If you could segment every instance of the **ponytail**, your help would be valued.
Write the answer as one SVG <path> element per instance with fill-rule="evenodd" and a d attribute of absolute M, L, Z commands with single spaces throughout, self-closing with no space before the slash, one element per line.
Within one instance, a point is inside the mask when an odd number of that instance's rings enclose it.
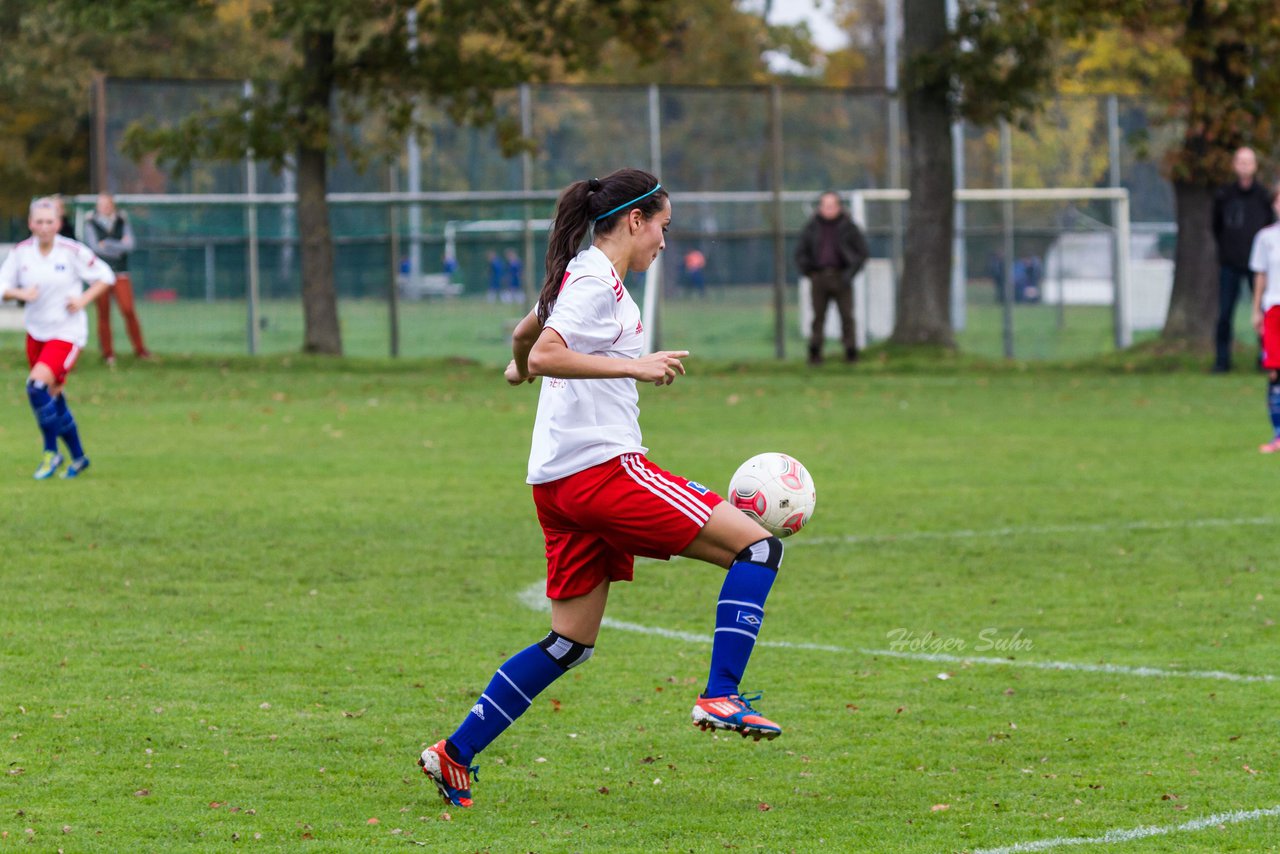
<path fill-rule="evenodd" d="M 620 169 L 602 179 L 593 178 L 575 182 L 565 189 L 558 199 L 545 257 L 546 275 L 539 296 L 536 311 L 539 322 L 545 323 L 555 304 L 569 263 L 578 252 L 589 232 L 608 233 L 632 210 L 639 209 L 645 217 L 651 217 L 661 209 L 668 194 L 653 175 L 641 169 Z"/>

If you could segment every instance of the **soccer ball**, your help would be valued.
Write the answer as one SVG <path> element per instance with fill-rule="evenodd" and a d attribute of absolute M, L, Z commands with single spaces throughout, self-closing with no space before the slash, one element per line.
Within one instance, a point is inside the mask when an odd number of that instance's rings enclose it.
<path fill-rule="evenodd" d="M 808 471 L 799 461 L 785 454 L 770 452 L 754 456 L 742 464 L 731 478 L 728 493 L 729 501 L 776 536 L 786 537 L 799 531 L 812 517 L 816 503 L 816 490 Z"/>

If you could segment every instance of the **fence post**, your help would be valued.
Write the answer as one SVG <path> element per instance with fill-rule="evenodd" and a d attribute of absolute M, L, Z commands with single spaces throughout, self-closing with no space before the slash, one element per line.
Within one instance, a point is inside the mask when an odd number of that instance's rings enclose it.
<path fill-rule="evenodd" d="M 246 193 L 250 200 L 246 212 L 246 226 L 248 245 L 247 270 L 248 285 L 247 304 L 247 339 L 249 355 L 257 355 L 260 344 L 259 315 L 260 308 L 259 303 L 260 288 L 259 273 L 259 247 L 257 207 L 255 198 L 257 191 L 255 154 L 251 148 L 246 154 L 245 162 L 246 174 Z M 253 94 L 253 82 L 245 80 L 243 89 L 245 98 L 250 99 Z"/>
<path fill-rule="evenodd" d="M 648 91 L 649 154 L 651 171 L 661 182 L 662 176 L 660 110 L 659 87 L 655 84 L 649 84 Z M 650 351 L 661 348 L 664 293 L 664 278 L 659 269 L 659 275 L 650 279 L 648 283 L 656 289 L 654 296 L 654 310 L 652 314 L 652 324 L 648 334 Z M 665 261 L 661 255 L 654 263 L 661 266 Z"/>
<path fill-rule="evenodd" d="M 999 284 L 1002 297 L 1002 310 L 1003 352 L 1005 358 L 1010 359 L 1015 358 L 1013 314 L 1014 289 L 1013 284 L 1013 269 L 1015 248 L 1013 229 L 1013 201 L 1007 198 L 1002 204 L 1003 261 L 1002 270 L 1002 280 Z M 1002 187 L 1006 190 L 1012 189 L 1012 170 L 1011 133 L 1009 123 L 1002 118 L 999 125 L 1002 168 Z"/>
<path fill-rule="evenodd" d="M 522 286 L 526 303 L 530 301 L 536 292 L 536 285 L 541 282 L 541 277 L 536 275 L 537 268 L 534 262 L 533 233 L 530 204 L 526 201 L 522 207 L 523 220 L 522 245 L 524 271 Z M 526 142 L 532 137 L 532 121 L 531 92 L 529 84 L 523 82 L 519 87 L 519 99 L 521 135 Z M 521 172 L 522 190 L 528 192 L 532 190 L 532 156 L 526 145 L 521 154 Z"/>
<path fill-rule="evenodd" d="M 786 271 L 784 217 L 782 189 L 783 177 L 781 86 L 774 83 L 769 90 L 769 110 L 771 146 L 771 177 L 774 247 L 774 313 L 775 355 L 778 360 L 785 359 L 785 323 Z"/>
<path fill-rule="evenodd" d="M 394 200 L 389 200 L 387 209 L 389 244 L 389 266 L 390 270 L 388 295 L 389 327 L 389 351 L 392 359 L 400 356 L 400 333 L 398 283 L 400 248 L 399 239 L 398 208 Z M 392 163 L 388 170 L 389 190 L 395 193 L 398 181 L 396 166 Z"/>

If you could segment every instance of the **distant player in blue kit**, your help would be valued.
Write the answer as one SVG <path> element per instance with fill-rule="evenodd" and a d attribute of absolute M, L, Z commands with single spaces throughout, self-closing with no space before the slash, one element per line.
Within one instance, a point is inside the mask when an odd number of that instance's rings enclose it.
<path fill-rule="evenodd" d="M 1249 266 L 1254 276 L 1252 322 L 1262 341 L 1261 366 L 1268 378 L 1268 407 L 1272 429 L 1272 439 L 1258 448 L 1265 455 L 1280 452 L 1280 223 L 1274 223 L 1258 231 L 1252 244 Z M 1276 183 L 1272 202 L 1277 214 L 1280 214 L 1280 183 Z"/>
<path fill-rule="evenodd" d="M 40 481 L 52 477 L 65 462 L 57 447 L 61 438 L 72 458 L 61 478 L 75 478 L 90 465 L 79 438 L 78 429 L 63 391 L 68 376 L 87 341 L 88 327 L 84 309 L 116 281 L 113 271 L 85 245 L 59 235 L 61 219 L 56 201 L 50 198 L 40 198 L 30 204 L 28 224 L 33 236 L 19 243 L 0 266 L 0 298 L 24 301 L 24 324 L 27 333 L 26 348 L 30 369 L 25 390 L 43 438 L 44 456 L 33 476 Z"/>
<path fill-rule="evenodd" d="M 546 275 L 536 308 L 520 321 L 513 334 L 513 358 L 504 375 L 513 386 L 542 377 L 527 476 L 544 533 L 548 566 L 546 593 L 551 602 L 551 633 L 502 663 L 455 733 L 422 751 L 419 763 L 449 803 L 470 807 L 472 759 L 512 724 L 553 681 L 592 658 L 611 582 L 632 580 L 635 554 L 665 560 L 676 554 L 699 559 L 727 569 L 716 610 L 709 678 L 691 713 L 694 725 L 772 739 L 782 730 L 750 705 L 760 696 L 743 696 L 739 687 L 764 615 L 764 604 L 784 556 L 781 540 L 702 485 L 663 470 L 647 460 L 639 429 L 637 381 L 666 385 L 684 373 L 685 350 L 644 353 L 641 313 L 622 282 L 628 271 L 645 272 L 663 248 L 672 213 L 668 195 L 654 176 L 636 169 L 622 169 L 602 179 L 574 182 L 559 196 L 546 258 Z M 590 247 L 578 251 L 589 235 Z"/>

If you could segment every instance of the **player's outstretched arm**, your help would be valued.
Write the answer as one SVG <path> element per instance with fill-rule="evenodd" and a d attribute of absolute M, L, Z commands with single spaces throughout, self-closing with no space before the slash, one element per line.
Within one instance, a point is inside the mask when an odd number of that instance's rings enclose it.
<path fill-rule="evenodd" d="M 628 378 L 660 385 L 670 384 L 676 376 L 686 373 L 681 360 L 688 356 L 688 351 L 660 351 L 635 359 L 629 359 L 579 353 L 569 348 L 555 329 L 548 328 L 543 330 L 529 354 L 529 369 L 534 374 L 565 379 L 595 379 Z"/>

